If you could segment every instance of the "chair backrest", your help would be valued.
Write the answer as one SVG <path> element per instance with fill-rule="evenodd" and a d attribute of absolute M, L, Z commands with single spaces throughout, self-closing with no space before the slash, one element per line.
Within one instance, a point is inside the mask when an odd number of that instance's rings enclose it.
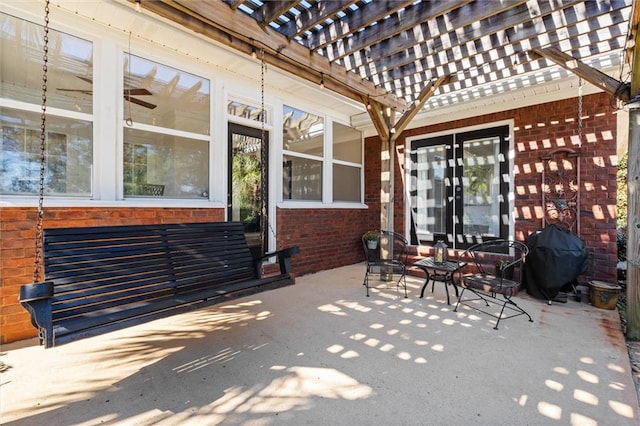
<path fill-rule="evenodd" d="M 395 260 L 406 264 L 406 258 L 407 254 L 406 249 L 408 242 L 402 235 L 391 231 L 383 230 L 376 230 L 374 231 L 369 231 L 362 236 L 362 242 L 366 258 L 368 262 L 374 262 L 382 260 Z M 369 245 L 367 236 L 373 234 L 377 243 L 375 246 Z"/>
<path fill-rule="evenodd" d="M 477 272 L 484 274 L 493 275 L 503 278 L 521 281 L 522 273 L 522 264 L 529 252 L 528 247 L 523 243 L 516 241 L 497 239 L 476 244 L 468 248 L 463 255 L 464 260 L 473 265 L 477 268 Z M 517 279 L 512 276 L 517 269 L 519 279 Z"/>
<path fill-rule="evenodd" d="M 408 241 L 400 234 L 390 231 L 382 230 L 381 234 L 383 242 L 382 247 L 391 249 L 391 254 L 390 258 L 394 260 L 402 262 L 404 265 L 406 262 L 406 255 L 407 257 L 406 246 L 408 245 Z M 385 238 L 389 240 L 385 241 Z"/>

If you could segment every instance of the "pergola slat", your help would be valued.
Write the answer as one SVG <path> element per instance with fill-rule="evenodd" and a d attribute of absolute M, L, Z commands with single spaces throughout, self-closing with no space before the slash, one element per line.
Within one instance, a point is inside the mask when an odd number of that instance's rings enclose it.
<path fill-rule="evenodd" d="M 335 21 L 330 25 L 314 33 L 305 39 L 305 43 L 309 49 L 314 50 L 321 49 L 330 44 L 334 44 L 339 40 L 343 39 L 348 36 L 354 34 L 358 31 L 379 21 L 398 10 L 407 7 L 415 2 L 415 0 L 378 0 L 367 5 L 367 7 L 361 9 L 356 13 L 350 13 L 343 19 Z"/>
<path fill-rule="evenodd" d="M 356 0 L 336 0 L 329 2 L 315 2 L 310 8 L 306 8 L 298 15 L 293 19 L 280 27 L 280 31 L 290 40 L 308 30 L 318 24 L 332 17 L 339 12 L 348 7 L 356 2 Z"/>

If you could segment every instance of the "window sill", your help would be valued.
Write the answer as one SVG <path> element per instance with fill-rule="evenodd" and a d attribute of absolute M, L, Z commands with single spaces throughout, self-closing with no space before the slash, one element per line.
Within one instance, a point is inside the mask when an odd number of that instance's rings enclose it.
<path fill-rule="evenodd" d="M 84 198 L 60 197 L 51 198 L 45 197 L 44 202 L 44 211 L 49 207 L 85 207 L 98 208 L 102 207 L 107 208 L 119 207 L 162 208 L 226 208 L 225 204 L 221 202 L 211 201 L 204 199 L 174 199 L 162 197 L 136 198 L 129 198 L 122 200 L 95 200 Z M 0 207 L 37 207 L 38 203 L 37 196 L 6 196 L 0 196 Z"/>
<path fill-rule="evenodd" d="M 296 200 L 294 201 L 286 201 L 278 203 L 277 207 L 283 209 L 368 209 L 367 205 L 360 203 L 339 202 L 335 203 L 324 203 L 317 201 L 302 201 Z"/>

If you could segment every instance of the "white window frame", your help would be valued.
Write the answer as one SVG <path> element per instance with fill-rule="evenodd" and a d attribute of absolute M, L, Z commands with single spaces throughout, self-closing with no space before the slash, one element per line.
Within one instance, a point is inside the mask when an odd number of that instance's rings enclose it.
<path fill-rule="evenodd" d="M 276 145 L 278 151 L 279 167 L 277 181 L 278 207 L 299 209 L 310 208 L 325 208 L 366 209 L 367 207 L 364 203 L 365 182 L 364 169 L 364 134 L 361 130 L 361 164 L 354 163 L 333 159 L 333 128 L 334 122 L 357 129 L 349 124 L 308 107 L 292 101 L 287 101 L 279 104 L 280 108 L 276 106 L 279 116 L 274 116 L 274 122 L 279 124 L 273 126 L 279 133 Z M 282 145 L 283 138 L 282 129 L 283 110 L 284 106 L 290 107 L 322 117 L 324 121 L 323 142 L 323 153 L 322 157 L 286 150 Z M 282 164 L 285 155 L 308 159 L 322 162 L 322 193 L 321 200 L 285 200 L 283 196 L 282 179 L 283 175 Z M 333 164 L 360 167 L 360 202 L 333 201 Z"/>

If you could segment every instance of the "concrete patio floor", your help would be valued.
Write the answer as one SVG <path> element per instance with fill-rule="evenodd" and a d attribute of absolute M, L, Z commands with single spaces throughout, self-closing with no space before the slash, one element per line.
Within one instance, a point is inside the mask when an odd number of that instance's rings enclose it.
<path fill-rule="evenodd" d="M 423 300 L 418 297 L 423 279 L 408 277 L 409 298 L 382 281 L 367 299 L 363 285 L 364 263 L 299 277 L 295 285 L 45 350 L 33 340 L 3 346 L 1 360 L 6 367 L 0 376 L 0 422 L 5 425 L 356 425 L 638 425 L 638 401 L 618 312 L 599 309 L 577 301 L 551 305 L 520 293 L 516 300 L 533 316 L 533 324 L 522 316 L 502 321 L 496 332 L 493 318 L 462 307 L 457 313 L 447 304 L 443 284 L 437 283 L 434 294 L 428 289 Z"/>

